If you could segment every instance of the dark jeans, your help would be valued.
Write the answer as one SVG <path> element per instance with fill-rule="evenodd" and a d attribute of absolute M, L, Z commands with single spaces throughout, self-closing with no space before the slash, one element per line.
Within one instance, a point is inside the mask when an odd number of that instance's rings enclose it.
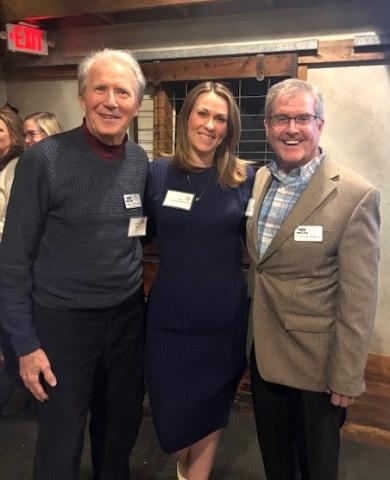
<path fill-rule="evenodd" d="M 326 393 L 301 390 L 268 382 L 260 376 L 256 363 L 255 356 L 252 349 L 251 358 L 251 383 L 258 438 L 267 480 L 336 480 L 338 473 L 338 463 L 340 440 L 339 431 L 345 420 L 346 409 L 333 406 L 330 402 L 330 396 Z"/>
<path fill-rule="evenodd" d="M 88 410 L 91 414 L 89 428 L 90 432 L 94 480 L 129 480 L 129 456 L 135 443 L 142 417 L 142 407 L 144 392 L 143 363 L 144 337 L 144 300 L 143 291 L 139 291 L 134 297 L 118 306 L 101 310 L 59 311 L 34 304 L 34 313 L 42 346 L 48 357 L 53 371 L 57 378 L 57 387 L 45 386 L 50 399 L 39 405 L 39 428 L 34 468 L 35 480 L 77 480 L 79 475 L 84 433 Z"/>

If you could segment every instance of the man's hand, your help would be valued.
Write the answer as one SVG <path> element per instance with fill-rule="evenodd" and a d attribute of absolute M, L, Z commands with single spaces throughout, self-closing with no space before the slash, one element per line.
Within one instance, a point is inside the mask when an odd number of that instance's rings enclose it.
<path fill-rule="evenodd" d="M 335 392 L 327 392 L 331 394 L 330 398 L 330 402 L 335 406 L 339 406 L 345 408 L 354 403 L 356 397 L 352 397 L 339 394 Z"/>
<path fill-rule="evenodd" d="M 51 387 L 55 387 L 57 383 L 56 377 L 51 369 L 50 363 L 45 353 L 42 349 L 38 349 L 30 353 L 19 358 L 20 375 L 25 385 L 39 401 L 43 401 L 49 398 L 40 381 L 40 374 L 43 374 L 44 379 Z"/>

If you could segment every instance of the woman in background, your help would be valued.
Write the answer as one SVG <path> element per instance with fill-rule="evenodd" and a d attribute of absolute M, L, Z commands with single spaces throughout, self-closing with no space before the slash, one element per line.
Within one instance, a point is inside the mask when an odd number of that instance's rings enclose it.
<path fill-rule="evenodd" d="M 162 448 L 169 453 L 174 452 L 178 461 L 177 474 L 179 479 L 207 480 L 211 473 L 221 429 L 227 425 L 231 405 L 246 362 L 245 352 L 248 309 L 246 283 L 241 269 L 242 255 L 242 237 L 246 219 L 245 215 L 253 184 L 254 171 L 234 155 L 240 135 L 240 114 L 232 94 L 222 83 L 204 82 L 195 87 L 185 99 L 179 117 L 177 133 L 177 149 L 172 159 L 159 159 L 151 163 L 147 200 L 150 220 L 156 235 L 160 253 L 159 271 L 153 285 L 148 308 L 146 343 L 146 374 L 154 422 Z"/>
<path fill-rule="evenodd" d="M 0 110 L 0 242 L 2 237 L 7 206 L 14 177 L 15 168 L 20 156 L 24 149 L 23 128 L 23 123 L 20 117 L 10 109 L 4 108 Z M 4 359 L 5 387 L 1 394 L 0 415 L 11 415 L 19 413 L 27 407 L 30 397 L 19 376 L 19 369 L 18 360 L 14 350 L 9 341 L 8 336 L 1 326 L 1 305 L 0 307 L 0 341 Z"/>
<path fill-rule="evenodd" d="M 29 147 L 47 137 L 61 132 L 62 129 L 54 113 L 46 112 L 37 112 L 27 116 L 24 121 L 24 135 L 26 147 Z"/>

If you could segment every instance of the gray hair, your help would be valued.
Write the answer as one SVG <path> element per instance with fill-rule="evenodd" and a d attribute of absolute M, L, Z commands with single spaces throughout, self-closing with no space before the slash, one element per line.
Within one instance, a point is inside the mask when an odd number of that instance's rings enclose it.
<path fill-rule="evenodd" d="M 136 80 L 136 89 L 138 102 L 141 103 L 143 98 L 146 82 L 140 66 L 132 53 L 128 50 L 108 49 L 107 48 L 99 51 L 93 52 L 82 60 L 78 69 L 78 82 L 79 96 L 83 96 L 86 88 L 87 79 L 92 66 L 98 61 L 115 61 L 124 64 L 130 68 L 134 75 Z"/>
<path fill-rule="evenodd" d="M 268 91 L 266 98 L 264 112 L 265 110 L 265 119 L 270 118 L 274 101 L 281 95 L 285 95 L 292 97 L 301 92 L 307 93 L 311 94 L 314 100 L 315 108 L 315 113 L 318 118 L 324 120 L 324 104 L 323 97 L 317 87 L 306 81 L 294 78 L 291 78 L 274 84 Z"/>

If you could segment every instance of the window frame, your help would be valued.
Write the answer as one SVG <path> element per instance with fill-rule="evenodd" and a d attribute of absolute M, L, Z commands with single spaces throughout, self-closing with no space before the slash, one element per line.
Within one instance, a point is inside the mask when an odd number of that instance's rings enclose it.
<path fill-rule="evenodd" d="M 163 87 L 164 82 L 199 81 L 222 79 L 243 79 L 254 78 L 261 81 L 271 77 L 294 78 L 307 79 L 307 66 L 298 66 L 298 53 L 284 53 L 282 54 L 264 54 L 240 56 L 230 56 L 176 60 L 158 61 L 141 64 L 147 82 L 154 85 L 153 102 L 153 157 L 155 158 L 173 150 L 171 128 L 172 130 L 174 110 L 167 91 Z"/>

